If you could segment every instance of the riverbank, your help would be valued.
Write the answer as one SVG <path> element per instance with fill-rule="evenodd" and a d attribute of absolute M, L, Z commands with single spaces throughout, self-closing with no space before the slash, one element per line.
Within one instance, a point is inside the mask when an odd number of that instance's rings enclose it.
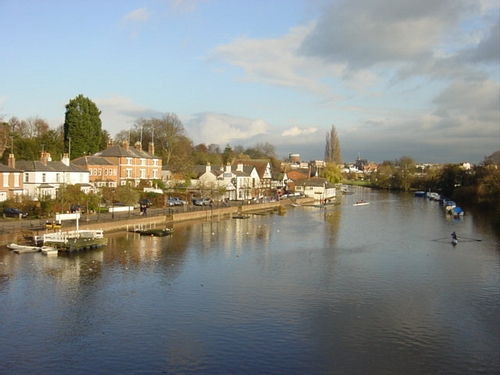
<path fill-rule="evenodd" d="M 127 218 L 119 218 L 90 223 L 80 220 L 79 228 L 92 230 L 101 229 L 106 233 L 122 231 L 131 231 L 135 228 L 158 228 L 170 226 L 177 222 L 194 221 L 217 221 L 229 219 L 233 217 L 250 213 L 264 212 L 278 210 L 284 210 L 292 204 L 314 204 L 313 198 L 298 198 L 294 200 L 285 200 L 274 202 L 233 206 L 226 207 L 212 208 L 207 206 L 202 210 L 182 212 L 174 212 L 163 215 L 153 216 L 130 216 Z M 10 243 L 21 243 L 25 241 L 24 236 L 28 231 L 21 226 L 13 226 L 10 232 L 0 234 L 0 246 L 5 246 Z M 76 223 L 65 224 L 63 230 L 70 231 L 76 229 Z M 39 227 L 36 234 L 44 232 Z"/>

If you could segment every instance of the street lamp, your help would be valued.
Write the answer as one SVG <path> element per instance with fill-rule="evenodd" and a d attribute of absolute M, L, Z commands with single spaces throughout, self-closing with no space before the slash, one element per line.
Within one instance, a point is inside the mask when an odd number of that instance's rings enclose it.
<path fill-rule="evenodd" d="M 114 209 L 114 203 L 115 189 L 113 189 L 112 192 L 112 219 L 114 219 L 115 210 Z"/>

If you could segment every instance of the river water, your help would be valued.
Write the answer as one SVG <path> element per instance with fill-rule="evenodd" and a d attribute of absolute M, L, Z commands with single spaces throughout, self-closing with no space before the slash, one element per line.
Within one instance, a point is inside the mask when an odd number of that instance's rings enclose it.
<path fill-rule="evenodd" d="M 7 374 L 360 374 L 500 374 L 500 239 L 481 216 L 468 214 L 459 220 L 448 217 L 438 203 L 406 194 L 357 189 L 355 195 L 343 196 L 341 204 L 323 209 L 312 207 L 290 207 L 284 215 L 254 215 L 247 219 L 175 225 L 174 236 L 160 238 L 121 233 L 109 235 L 110 241 L 106 248 L 68 256 L 48 257 L 41 254 L 15 254 L 4 249 L 0 250 L 0 374 Z M 449 234 L 455 230 L 461 241 L 454 248 Z M 354 207 L 353 203 L 360 198 L 369 201 L 369 206 Z"/>

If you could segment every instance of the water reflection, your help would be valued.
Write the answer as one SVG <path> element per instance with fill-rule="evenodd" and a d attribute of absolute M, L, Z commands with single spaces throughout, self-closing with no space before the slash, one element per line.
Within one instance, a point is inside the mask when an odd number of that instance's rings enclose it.
<path fill-rule="evenodd" d="M 4 353 L 2 364 L 8 373 L 72 374 L 127 373 L 182 373 L 205 374 L 237 373 L 294 374 L 443 374 L 498 373 L 500 369 L 499 347 L 500 343 L 500 261 L 498 237 L 473 216 L 467 216 L 460 221 L 449 221 L 435 202 L 387 192 L 360 190 L 353 196 L 343 197 L 341 204 L 322 209 L 311 207 L 290 208 L 285 215 L 256 215 L 248 219 L 176 224 L 174 234 L 167 237 L 143 237 L 129 233 L 112 234 L 105 249 L 52 258 L 36 254 L 17 255 L 5 250 L 0 250 L 0 312 L 6 327 L 0 340 Z M 457 247 L 431 239 L 447 236 L 454 230 L 466 237 L 481 237 L 481 242 L 460 243 Z M 352 203 L 360 198 L 371 202 L 369 206 L 353 207 Z"/>

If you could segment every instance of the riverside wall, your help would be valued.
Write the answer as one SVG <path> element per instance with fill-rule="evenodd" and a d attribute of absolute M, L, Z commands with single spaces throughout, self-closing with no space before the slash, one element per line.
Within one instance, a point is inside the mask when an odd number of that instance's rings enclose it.
<path fill-rule="evenodd" d="M 293 203 L 302 204 L 311 204 L 315 202 L 312 198 L 298 198 L 293 201 L 289 200 L 284 200 L 276 202 L 253 204 L 216 208 L 205 207 L 206 209 L 194 211 L 174 213 L 160 216 L 133 217 L 129 219 L 119 220 L 104 221 L 96 223 L 87 223 L 84 221 L 79 221 L 79 229 L 101 229 L 105 232 L 131 231 L 136 227 L 140 227 L 145 228 L 170 226 L 177 222 L 194 221 L 217 221 L 231 218 L 236 215 L 273 210 L 286 210 L 286 207 Z M 6 245 L 13 242 L 21 242 L 23 239 L 21 231 L 16 232 L 0 234 L 0 245 Z M 76 226 L 64 225 L 64 231 L 76 230 Z"/>

